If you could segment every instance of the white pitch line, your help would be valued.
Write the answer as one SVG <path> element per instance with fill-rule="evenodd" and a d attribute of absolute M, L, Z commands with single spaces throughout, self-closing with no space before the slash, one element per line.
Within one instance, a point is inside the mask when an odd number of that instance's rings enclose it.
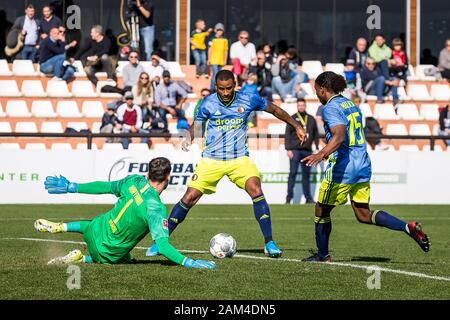
<path fill-rule="evenodd" d="M 450 282 L 450 278 L 446 277 L 436 276 L 420 273 L 401 270 L 380 267 L 372 265 L 370 266 L 360 265 L 347 263 L 333 262 L 327 263 L 314 263 L 323 266 L 337 266 L 354 268 L 359 269 L 365 269 L 378 270 L 384 272 L 405 275 L 409 276 L 442 281 Z M 259 257 L 247 255 L 237 254 L 233 257 L 239 258 L 260 260 L 277 261 L 286 262 L 307 263 L 301 260 L 297 259 L 280 258 L 276 259 L 266 257 Z M 54 240 L 50 239 L 28 238 L 2 238 L 2 240 L 20 240 L 42 242 L 71 243 L 69 244 L 81 244 L 85 245 L 85 242 L 77 241 Z M 194 250 L 180 250 L 180 252 L 189 253 L 198 253 L 200 254 L 209 253 L 208 251 Z M 147 247 L 135 247 L 136 249 L 147 250 Z"/>
<path fill-rule="evenodd" d="M 206 221 L 210 220 L 213 221 L 230 221 L 228 220 L 235 221 L 252 221 L 256 219 L 253 217 L 223 217 L 190 217 L 189 220 L 193 220 Z M 298 218 L 290 217 L 279 217 L 275 216 L 272 216 L 273 219 L 281 221 L 308 221 L 313 220 L 314 216 L 308 217 L 296 217 Z M 417 220 L 421 221 L 434 220 L 440 221 L 441 220 L 450 220 L 450 217 L 401 217 L 402 219 L 409 220 Z M 35 221 L 37 218 L 21 218 L 8 217 L 4 218 L 0 218 L 0 221 Z M 53 217 L 52 220 L 61 220 L 67 221 L 72 220 L 76 221 L 93 219 L 92 218 L 68 217 Z M 355 220 L 355 217 L 343 217 L 337 216 L 333 219 L 339 220 Z"/>

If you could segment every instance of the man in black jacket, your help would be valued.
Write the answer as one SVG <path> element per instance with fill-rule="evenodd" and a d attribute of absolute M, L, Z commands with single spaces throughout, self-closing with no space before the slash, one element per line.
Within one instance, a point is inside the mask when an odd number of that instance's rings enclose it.
<path fill-rule="evenodd" d="M 249 70 L 249 74 L 252 73 L 256 75 L 258 80 L 257 85 L 259 94 L 267 99 L 271 101 L 272 99 L 272 89 L 271 85 L 272 77 L 271 69 L 272 65 L 270 62 L 266 61 L 265 55 L 263 51 L 257 51 L 257 62 L 256 66 L 250 66 Z"/>
<path fill-rule="evenodd" d="M 98 80 L 94 73 L 103 71 L 107 73 L 108 80 L 112 79 L 114 75 L 111 56 L 109 56 L 111 49 L 111 43 L 108 37 L 104 37 L 102 26 L 98 25 L 92 27 L 90 35 L 91 39 L 85 42 L 83 46 L 75 56 L 75 59 L 81 59 L 85 68 L 88 79 L 95 85 L 97 84 Z"/>
<path fill-rule="evenodd" d="M 319 146 L 319 137 L 317 125 L 314 117 L 306 113 L 306 103 L 304 99 L 298 99 L 297 104 L 297 108 L 298 112 L 291 116 L 307 131 L 307 139 L 305 143 L 301 144 L 294 130 L 290 125 L 286 126 L 285 137 L 285 146 L 290 162 L 290 169 L 288 181 L 288 190 L 286 200 L 286 204 L 290 204 L 293 197 L 296 177 L 300 161 L 304 158 L 312 154 L 312 143 L 314 142 L 317 150 Z M 302 171 L 302 181 L 303 193 L 306 199 L 306 203 L 314 203 L 310 190 L 310 173 L 311 167 L 307 167 L 305 163 L 301 163 Z"/>

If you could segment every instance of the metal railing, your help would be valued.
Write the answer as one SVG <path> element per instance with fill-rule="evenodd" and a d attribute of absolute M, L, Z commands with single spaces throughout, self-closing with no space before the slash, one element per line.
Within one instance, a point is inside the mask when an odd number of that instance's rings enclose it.
<path fill-rule="evenodd" d="M 81 132 L 77 133 L 0 133 L 0 137 L 33 138 L 87 138 L 87 149 L 92 149 L 93 139 L 100 138 L 164 138 L 168 139 L 173 138 L 183 138 L 185 135 L 181 133 L 177 134 L 165 133 L 102 133 Z M 438 135 L 380 135 L 366 135 L 366 140 L 382 139 L 385 140 L 429 140 L 430 144 L 430 150 L 433 151 L 437 140 L 450 140 L 450 136 Z M 284 134 L 249 133 L 248 138 L 265 138 L 270 139 L 275 138 L 280 139 L 284 139 Z M 319 138 L 324 139 L 323 134 Z"/>

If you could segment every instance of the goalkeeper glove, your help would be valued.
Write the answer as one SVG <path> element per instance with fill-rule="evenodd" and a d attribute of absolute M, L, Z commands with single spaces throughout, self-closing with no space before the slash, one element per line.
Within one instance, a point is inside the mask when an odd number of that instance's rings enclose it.
<path fill-rule="evenodd" d="M 59 177 L 55 176 L 47 176 L 45 182 L 44 181 L 45 189 L 51 194 L 55 194 L 76 193 L 77 191 L 78 185 L 67 180 L 64 176 L 60 175 Z"/>
<path fill-rule="evenodd" d="M 187 268 L 207 269 L 214 269 L 216 266 L 215 262 L 211 261 L 201 260 L 194 260 L 190 258 L 186 258 L 183 263 L 183 267 L 184 266 Z"/>

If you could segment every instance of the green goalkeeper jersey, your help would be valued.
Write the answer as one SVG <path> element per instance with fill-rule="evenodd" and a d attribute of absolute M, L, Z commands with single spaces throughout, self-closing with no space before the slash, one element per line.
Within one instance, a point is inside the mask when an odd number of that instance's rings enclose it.
<path fill-rule="evenodd" d="M 169 234 L 166 207 L 161 201 L 158 193 L 148 182 L 145 178 L 139 175 L 131 175 L 121 180 L 110 182 L 95 182 L 83 184 L 79 184 L 77 192 L 81 193 L 98 194 L 110 193 L 117 196 L 118 200 L 111 210 L 95 218 L 91 222 L 84 236 L 93 259 L 103 263 L 116 263 L 126 261 L 130 251 L 150 232 L 152 239 L 157 242 L 161 254 L 181 265 L 185 257 L 168 243 Z"/>

